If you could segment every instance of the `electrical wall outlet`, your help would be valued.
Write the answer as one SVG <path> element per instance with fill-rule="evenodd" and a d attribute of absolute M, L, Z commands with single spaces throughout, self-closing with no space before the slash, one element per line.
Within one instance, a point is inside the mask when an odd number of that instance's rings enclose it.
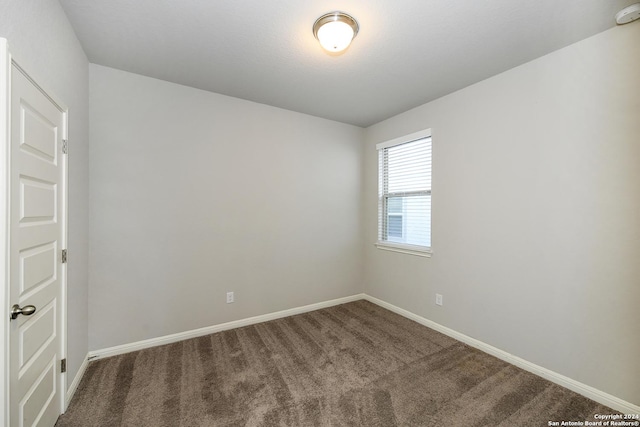
<path fill-rule="evenodd" d="M 436 294 L 436 299 L 435 301 L 436 305 L 442 306 L 443 304 L 443 296 L 440 294 Z"/>
<path fill-rule="evenodd" d="M 226 303 L 233 303 L 234 301 L 234 292 L 227 292 L 226 297 Z"/>

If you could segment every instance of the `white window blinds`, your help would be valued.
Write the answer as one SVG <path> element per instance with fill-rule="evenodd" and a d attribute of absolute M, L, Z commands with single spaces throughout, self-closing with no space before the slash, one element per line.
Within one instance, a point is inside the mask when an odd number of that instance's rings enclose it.
<path fill-rule="evenodd" d="M 431 245 L 431 168 L 432 148 L 430 131 L 424 131 L 406 137 L 378 145 L 379 163 L 378 244 L 397 246 L 401 248 L 429 251 Z"/>

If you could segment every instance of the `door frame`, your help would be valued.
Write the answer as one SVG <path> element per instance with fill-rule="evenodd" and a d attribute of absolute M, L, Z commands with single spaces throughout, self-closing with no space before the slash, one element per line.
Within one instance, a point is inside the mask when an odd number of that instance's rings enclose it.
<path fill-rule="evenodd" d="M 2 347 L 0 354 L 0 424 L 10 426 L 10 370 L 9 335 L 10 331 L 9 308 L 11 303 L 9 282 L 10 272 L 10 196 L 11 184 L 10 179 L 11 163 L 11 84 L 12 66 L 14 66 L 63 113 L 62 139 L 68 140 L 68 108 L 51 92 L 43 89 L 21 66 L 9 49 L 7 40 L 0 37 L 0 195 L 0 232 L 1 243 L 0 248 L 0 340 Z M 61 267 L 60 302 L 61 330 L 59 331 L 58 346 L 61 359 L 66 359 L 67 352 L 67 263 L 63 263 Z M 68 155 L 61 155 L 62 178 L 61 185 L 62 198 L 61 215 L 61 247 L 68 250 Z M 59 413 L 64 413 L 66 406 L 67 373 L 61 373 L 58 366 Z"/>

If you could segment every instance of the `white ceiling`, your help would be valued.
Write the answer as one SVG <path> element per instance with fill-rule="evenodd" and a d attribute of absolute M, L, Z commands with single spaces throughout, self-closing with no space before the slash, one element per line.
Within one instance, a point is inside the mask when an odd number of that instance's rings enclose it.
<path fill-rule="evenodd" d="M 637 0 L 279 0 L 60 0 L 91 62 L 210 91 L 365 127 L 615 26 L 614 13 Z M 319 16 L 332 10 L 342 10 L 354 16 L 360 24 L 360 32 L 349 49 L 341 56 L 331 56 L 323 51 L 312 34 L 312 25 Z"/>

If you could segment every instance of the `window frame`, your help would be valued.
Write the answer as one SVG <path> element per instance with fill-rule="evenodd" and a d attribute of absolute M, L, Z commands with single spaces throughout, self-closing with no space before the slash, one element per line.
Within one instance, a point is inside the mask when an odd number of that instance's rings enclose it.
<path fill-rule="evenodd" d="M 381 240 L 381 230 L 383 230 L 383 225 L 379 221 L 387 221 L 386 216 L 388 213 L 388 202 L 384 203 L 382 199 L 389 199 L 389 194 L 381 187 L 385 185 L 383 177 L 381 175 L 380 163 L 378 160 L 378 186 L 377 239 L 375 246 L 379 249 L 396 252 L 425 257 L 431 257 L 433 252 L 432 249 L 432 238 L 430 238 L 430 246 L 425 246 L 394 242 L 387 240 Z M 381 150 L 427 138 L 431 139 L 431 147 L 432 151 L 431 158 L 431 162 L 433 157 L 433 142 L 431 128 L 420 131 L 377 144 L 376 149 L 379 158 Z M 431 196 L 430 208 L 430 215 L 432 211 L 432 188 L 422 192 Z M 431 229 L 431 216 L 429 223 Z"/>

